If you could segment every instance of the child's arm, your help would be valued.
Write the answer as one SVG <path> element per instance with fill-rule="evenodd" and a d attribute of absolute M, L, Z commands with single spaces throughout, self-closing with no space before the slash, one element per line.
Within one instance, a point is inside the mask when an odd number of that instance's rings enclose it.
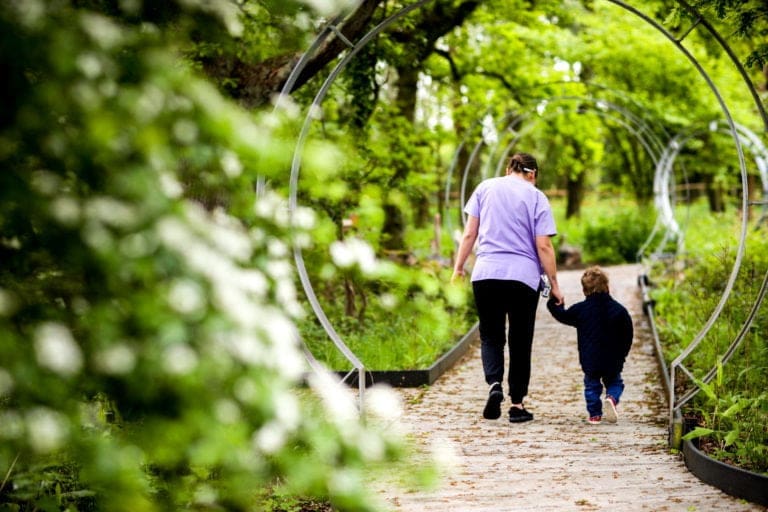
<path fill-rule="evenodd" d="M 578 317 L 573 307 L 566 309 L 564 303 L 558 304 L 556 298 L 550 298 L 547 302 L 547 308 L 556 320 L 567 325 L 576 326 L 578 322 Z"/>

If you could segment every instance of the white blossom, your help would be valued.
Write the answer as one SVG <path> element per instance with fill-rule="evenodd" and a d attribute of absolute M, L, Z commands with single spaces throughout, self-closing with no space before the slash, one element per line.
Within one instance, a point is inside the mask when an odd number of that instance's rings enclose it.
<path fill-rule="evenodd" d="M 241 412 L 239 406 L 232 400 L 226 399 L 222 399 L 217 401 L 214 407 L 214 412 L 218 422 L 224 424 L 233 424 L 239 421 L 241 417 Z"/>
<path fill-rule="evenodd" d="M 372 461 L 378 461 L 383 459 L 386 452 L 386 446 L 383 437 L 372 431 L 364 430 L 360 434 L 357 440 L 357 446 L 365 460 Z"/>
<path fill-rule="evenodd" d="M 453 442 L 448 439 L 440 437 L 433 440 L 430 447 L 432 458 L 436 465 L 438 467 L 447 472 L 455 471 L 461 464 L 460 452 Z"/>
<path fill-rule="evenodd" d="M 178 119 L 173 125 L 172 129 L 173 135 L 177 141 L 183 144 L 191 144 L 195 142 L 198 136 L 199 131 L 197 125 L 192 120 L 186 119 Z"/>
<path fill-rule="evenodd" d="M 254 212 L 259 216 L 265 219 L 273 219 L 274 213 L 278 210 L 285 207 L 285 200 L 273 191 L 267 191 L 266 193 L 258 197 L 254 203 Z"/>
<path fill-rule="evenodd" d="M 282 258 L 286 257 L 289 253 L 289 249 L 287 245 L 282 241 L 276 238 L 272 239 L 268 242 L 267 248 L 269 255 L 275 258 Z"/>
<path fill-rule="evenodd" d="M 300 426 L 301 414 L 299 403 L 295 395 L 285 390 L 279 390 L 273 395 L 272 400 L 275 404 L 275 420 L 280 422 L 287 431 L 291 432 L 295 431 Z"/>
<path fill-rule="evenodd" d="M 338 381 L 337 377 L 326 371 L 315 371 L 310 374 L 308 380 L 311 387 L 320 398 L 325 409 L 328 417 L 344 434 L 351 435 L 356 431 L 359 419 L 359 412 L 356 403 L 356 398 L 350 389 Z"/>
<path fill-rule="evenodd" d="M 14 386 L 14 382 L 13 378 L 10 373 L 3 368 L 0 368 L 0 396 L 7 395 L 12 390 Z"/>
<path fill-rule="evenodd" d="M 295 325 L 279 310 L 275 308 L 264 310 L 267 312 L 260 325 L 271 341 L 270 349 L 273 353 L 270 358 L 272 366 L 278 370 L 285 377 L 292 380 L 298 379 L 306 369 L 306 360 L 299 350 L 299 335 Z"/>
<path fill-rule="evenodd" d="M 390 421 L 396 420 L 402 417 L 403 413 L 403 403 L 401 397 L 390 387 L 385 385 L 377 384 L 366 390 L 365 395 L 365 410 L 369 413 L 379 418 Z"/>
<path fill-rule="evenodd" d="M 214 289 L 213 302 L 219 310 L 225 313 L 242 327 L 248 329 L 254 328 L 261 324 L 264 312 L 262 307 L 247 298 L 249 297 L 241 290 L 235 287 L 233 282 L 231 286 L 216 286 Z"/>
<path fill-rule="evenodd" d="M 236 381 L 233 390 L 235 397 L 241 402 L 245 404 L 252 404 L 256 402 L 260 399 L 260 395 L 257 386 L 250 378 L 242 377 Z"/>
<path fill-rule="evenodd" d="M 120 27 L 114 23 L 107 17 L 92 13 L 88 13 L 81 16 L 82 25 L 84 29 L 91 37 L 94 41 L 98 43 L 104 48 L 109 48 L 113 47 L 121 42 L 123 38 L 123 33 Z"/>
<path fill-rule="evenodd" d="M 198 362 L 198 357 L 196 352 L 190 347 L 184 344 L 176 343 L 167 348 L 164 352 L 163 359 L 164 368 L 168 373 L 176 375 L 186 374 L 192 371 L 196 366 Z"/>
<path fill-rule="evenodd" d="M 195 504 L 199 505 L 206 509 L 213 509 L 217 508 L 218 493 L 215 488 L 209 485 L 199 485 L 194 492 L 194 500 Z"/>
<path fill-rule="evenodd" d="M 61 414 L 48 408 L 38 407 L 28 412 L 25 419 L 30 446 L 38 453 L 47 453 L 55 450 L 61 447 L 66 441 L 69 431 L 69 425 L 65 417 Z"/>
<path fill-rule="evenodd" d="M 122 375 L 130 373 L 134 369 L 136 362 L 136 355 L 133 349 L 127 343 L 116 343 L 103 350 L 96 352 L 94 356 L 94 363 L 99 370 L 107 374 L 118 375 Z"/>
<path fill-rule="evenodd" d="M 35 347 L 37 360 L 39 364 L 63 376 L 71 376 L 79 372 L 83 364 L 83 359 L 81 351 L 68 328 L 61 324 L 50 322 L 39 325 L 35 332 Z"/>
<path fill-rule="evenodd" d="M 0 412 L 0 425 L 3 425 L 0 429 L 0 439 L 19 439 L 24 433 L 24 421 L 20 414 L 14 410 L 4 410 Z"/>
<path fill-rule="evenodd" d="M 211 241 L 214 247 L 221 253 L 239 261 L 247 260 L 252 253 L 253 249 L 252 242 L 247 233 L 241 226 L 233 223 L 233 219 L 225 215 L 218 210 L 215 214 L 215 222 L 211 222 L 208 218 L 199 215 L 199 210 L 197 215 L 190 215 L 192 223 L 203 228 L 203 232 Z"/>
<path fill-rule="evenodd" d="M 75 199 L 70 196 L 61 196 L 54 199 L 50 204 L 51 213 L 54 218 L 63 225 L 72 227 L 77 224 L 81 218 L 81 208 Z"/>
<path fill-rule="evenodd" d="M 159 177 L 160 181 L 160 188 L 167 197 L 172 198 L 179 198 L 183 192 L 183 187 L 172 173 L 162 172 Z"/>
<path fill-rule="evenodd" d="M 333 261 L 339 268 L 349 268 L 353 266 L 355 262 L 353 253 L 349 251 L 345 243 L 340 241 L 334 241 L 330 246 L 330 253 Z"/>
<path fill-rule="evenodd" d="M 88 201 L 84 208 L 86 216 L 92 219 L 114 227 L 130 227 L 136 224 L 139 219 L 139 214 L 135 207 L 125 202 L 120 201 L 110 197 L 98 197 Z"/>
<path fill-rule="evenodd" d="M 100 224 L 91 220 L 82 228 L 82 236 L 84 240 L 90 247 L 99 252 L 107 251 L 111 249 L 113 244 L 113 239 L 109 231 Z"/>
<path fill-rule="evenodd" d="M 220 164 L 223 170 L 226 175 L 233 178 L 241 175 L 243 170 L 243 165 L 240 161 L 236 153 L 226 150 L 220 159 Z"/>
<path fill-rule="evenodd" d="M 43 170 L 33 171 L 31 183 L 32 188 L 43 195 L 51 196 L 60 192 L 62 185 L 62 179 L 57 175 L 51 172 Z"/>
<path fill-rule="evenodd" d="M 350 238 L 343 241 L 336 241 L 331 244 L 330 249 L 331 257 L 335 264 L 341 268 L 349 268 L 355 265 L 359 267 L 362 272 L 369 274 L 375 272 L 378 266 L 374 252 L 370 245 L 363 241 L 357 238 Z"/>
<path fill-rule="evenodd" d="M 131 258 L 139 258 L 147 256 L 156 248 L 156 241 L 148 236 L 146 232 L 137 232 L 129 235 L 121 239 L 119 243 L 120 252 L 126 257 Z"/>
<path fill-rule="evenodd" d="M 279 422 L 274 420 L 267 423 L 258 430 L 254 435 L 254 444 L 257 449 L 266 454 L 273 454 L 280 450 L 285 444 L 287 437 L 285 427 Z"/>
<path fill-rule="evenodd" d="M 159 115 L 163 111 L 165 103 L 165 92 L 157 86 L 152 85 L 148 85 L 143 88 L 140 96 L 134 106 L 134 112 L 138 121 L 143 122 L 149 122 Z"/>
<path fill-rule="evenodd" d="M 293 211 L 292 216 L 293 226 L 300 229 L 308 230 L 315 226 L 316 216 L 314 210 L 306 207 L 298 207 Z"/>
<path fill-rule="evenodd" d="M 293 239 L 295 246 L 303 248 L 310 247 L 313 243 L 312 237 L 306 233 L 296 233 Z"/>
<path fill-rule="evenodd" d="M 333 471 L 329 480 L 329 486 L 334 494 L 341 495 L 347 495 L 352 494 L 360 487 L 361 482 L 359 473 L 353 471 L 345 468 L 338 468 Z"/>
<path fill-rule="evenodd" d="M 302 0 L 302 1 L 320 14 L 326 16 L 337 14 L 349 8 L 355 4 L 355 0 Z"/>
<path fill-rule="evenodd" d="M 265 297 L 269 288 L 269 284 L 267 279 L 261 271 L 253 269 L 245 269 L 238 272 L 237 281 L 244 291 L 248 292 L 259 298 Z"/>
<path fill-rule="evenodd" d="M 202 287 L 197 283 L 190 279 L 181 279 L 175 281 L 170 288 L 168 296 L 168 300 L 171 307 L 179 313 L 190 315 L 200 313 L 206 305 L 205 296 Z"/>
<path fill-rule="evenodd" d="M 379 298 L 382 307 L 389 310 L 393 310 L 397 306 L 398 302 L 397 298 L 394 294 L 388 293 L 383 293 Z"/>
<path fill-rule="evenodd" d="M 272 260 L 267 262 L 266 266 L 266 270 L 271 277 L 276 280 L 290 278 L 293 273 L 293 268 L 287 261 L 283 260 Z"/>
<path fill-rule="evenodd" d="M 90 52 L 86 52 L 79 55 L 76 60 L 77 65 L 81 72 L 89 79 L 94 79 L 103 73 L 103 67 L 97 55 Z"/>
<path fill-rule="evenodd" d="M 223 340 L 226 348 L 235 358 L 243 363 L 250 365 L 256 365 L 264 362 L 267 358 L 267 352 L 263 344 L 259 339 L 252 335 L 240 332 L 234 332 L 224 335 Z"/>
<path fill-rule="evenodd" d="M 47 5 L 39 0 L 24 0 L 26 1 L 11 2 L 5 3 L 5 8 L 15 8 L 19 14 L 21 23 L 26 25 L 31 28 L 39 24 L 39 22 L 47 16 Z"/>

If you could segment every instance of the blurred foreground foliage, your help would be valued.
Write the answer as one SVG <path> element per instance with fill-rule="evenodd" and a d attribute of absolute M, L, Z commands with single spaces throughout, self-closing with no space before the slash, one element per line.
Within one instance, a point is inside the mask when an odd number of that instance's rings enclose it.
<path fill-rule="evenodd" d="M 309 242 L 315 214 L 301 207 L 290 216 L 285 199 L 273 192 L 257 197 L 253 185 L 258 177 L 277 178 L 289 169 L 295 127 L 290 118 L 275 114 L 252 115 L 222 97 L 215 87 L 196 75 L 179 53 L 195 34 L 215 23 L 233 30 L 237 6 L 230 1 L 187 1 L 160 5 L 140 3 L 41 1 L 7 1 L 0 10 L 3 93 L 0 121 L 0 420 L 0 502 L 3 510 L 82 510 L 139 511 L 196 509 L 245 510 L 257 509 L 266 489 L 276 485 L 285 493 L 324 499 L 340 510 L 369 510 L 375 506 L 364 485 L 368 465 L 401 458 L 405 452 L 401 436 L 388 425 L 360 421 L 354 398 L 320 373 L 310 378 L 309 392 L 296 392 L 307 369 L 294 323 L 304 314 L 296 294 L 290 246 Z M 331 145 L 309 145 L 307 172 L 331 175 L 336 151 Z M 366 410 L 385 418 L 388 409 L 372 405 Z"/>

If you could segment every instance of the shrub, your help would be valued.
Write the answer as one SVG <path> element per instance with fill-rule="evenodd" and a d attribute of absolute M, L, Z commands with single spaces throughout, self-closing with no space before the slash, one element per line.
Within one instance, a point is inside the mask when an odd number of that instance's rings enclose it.
<path fill-rule="evenodd" d="M 653 225 L 649 216 L 641 209 L 630 209 L 608 216 L 603 216 L 587 221 L 583 236 L 584 259 L 592 263 L 605 264 L 616 264 L 628 262 L 636 262 L 638 258 L 638 253 L 650 234 Z"/>

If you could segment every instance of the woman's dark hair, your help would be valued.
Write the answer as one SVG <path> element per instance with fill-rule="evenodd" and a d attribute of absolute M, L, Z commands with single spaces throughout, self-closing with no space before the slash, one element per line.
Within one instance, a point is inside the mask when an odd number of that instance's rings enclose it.
<path fill-rule="evenodd" d="M 538 172 L 538 165 L 536 159 L 532 155 L 525 153 L 515 153 L 510 159 L 508 167 L 513 171 L 518 173 L 531 172 Z"/>

